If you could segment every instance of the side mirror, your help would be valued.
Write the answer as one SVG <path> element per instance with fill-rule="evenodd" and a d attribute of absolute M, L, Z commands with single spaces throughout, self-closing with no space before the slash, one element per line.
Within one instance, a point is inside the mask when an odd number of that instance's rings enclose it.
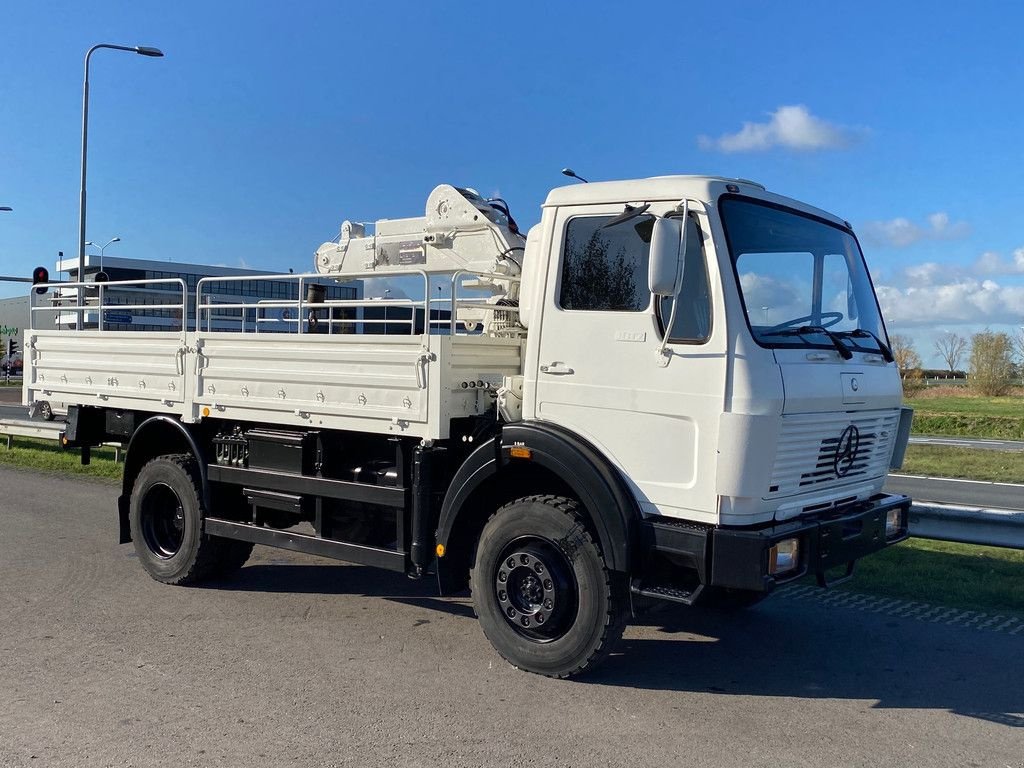
<path fill-rule="evenodd" d="M 649 283 L 651 292 L 658 296 L 674 296 L 680 266 L 681 242 L 683 238 L 683 220 L 678 218 L 659 218 L 654 222 L 650 248 L 649 267 Z"/>

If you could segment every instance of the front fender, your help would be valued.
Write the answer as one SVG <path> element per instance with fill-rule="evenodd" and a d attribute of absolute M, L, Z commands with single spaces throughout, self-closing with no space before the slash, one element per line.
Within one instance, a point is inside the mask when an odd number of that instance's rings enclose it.
<path fill-rule="evenodd" d="M 588 442 L 564 428 L 537 422 L 524 422 L 504 426 L 498 434 L 475 450 L 458 469 L 449 487 L 441 508 L 436 536 L 437 543 L 446 547 L 468 500 L 481 485 L 501 472 L 510 470 L 516 461 L 530 461 L 553 473 L 569 486 L 591 519 L 609 567 L 614 571 L 629 572 L 640 516 L 639 509 L 617 469 Z M 512 447 L 528 449 L 529 458 L 512 456 Z M 524 487 L 522 495 L 529 495 L 532 489 Z"/>

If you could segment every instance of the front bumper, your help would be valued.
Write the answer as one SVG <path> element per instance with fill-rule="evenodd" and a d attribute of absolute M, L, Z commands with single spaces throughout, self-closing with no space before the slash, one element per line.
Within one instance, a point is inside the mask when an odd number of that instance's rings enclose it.
<path fill-rule="evenodd" d="M 911 500 L 908 496 L 879 494 L 866 501 L 847 508 L 830 517 L 789 521 L 757 529 L 717 528 L 710 532 L 710 564 L 708 578 L 710 585 L 732 589 L 768 592 L 778 585 L 814 572 L 822 586 L 830 584 L 825 572 L 833 568 L 846 567 L 846 573 L 830 583 L 836 583 L 852 575 L 855 561 L 908 537 L 908 516 Z M 794 570 L 774 576 L 769 573 L 769 552 L 776 543 L 798 537 L 800 544 L 800 554 L 797 566 Z M 893 509 L 901 510 L 899 530 L 886 537 L 886 516 Z"/>

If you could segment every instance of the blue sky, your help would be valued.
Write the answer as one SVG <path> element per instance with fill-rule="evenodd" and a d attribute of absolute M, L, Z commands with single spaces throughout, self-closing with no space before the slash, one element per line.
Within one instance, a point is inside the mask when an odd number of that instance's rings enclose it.
<path fill-rule="evenodd" d="M 522 226 L 534 223 L 547 190 L 564 182 L 558 171 L 567 164 L 592 180 L 673 173 L 709 173 L 750 178 L 841 215 L 857 229 L 881 295 L 890 331 L 910 334 L 926 361 L 935 363 L 930 339 L 943 330 L 1011 329 L 1024 323 L 1024 67 L 1019 50 L 1024 7 L 1014 3 L 873 3 L 842 4 L 768 3 L 622 5 L 302 2 L 37 2 L 10 0 L 0 24 L 0 201 L 15 211 L 0 214 L 0 274 L 28 275 L 33 264 L 53 265 L 58 250 L 72 256 L 77 245 L 82 57 L 96 41 L 159 46 L 167 55 L 162 60 L 100 50 L 91 66 L 88 240 L 122 239 L 107 254 L 306 271 L 318 244 L 334 236 L 341 221 L 419 215 L 434 184 L 450 182 L 505 196 Z M 22 290 L 0 283 L 0 296 Z"/>

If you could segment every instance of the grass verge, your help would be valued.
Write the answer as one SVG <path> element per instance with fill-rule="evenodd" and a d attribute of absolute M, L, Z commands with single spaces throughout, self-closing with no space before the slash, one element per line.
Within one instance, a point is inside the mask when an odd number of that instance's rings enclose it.
<path fill-rule="evenodd" d="M 887 597 L 945 605 L 956 608 L 1024 618 L 1024 551 L 918 539 L 910 539 L 859 561 L 854 579 L 838 589 Z"/>
<path fill-rule="evenodd" d="M 119 479 L 122 475 L 123 465 L 114 461 L 115 449 L 102 447 L 92 449 L 91 464 L 84 467 L 81 463 L 79 450 L 61 450 L 56 440 L 50 441 L 15 437 L 12 448 L 8 449 L 4 444 L 0 443 L 0 464 L 12 465 L 41 470 L 111 479 Z"/>
<path fill-rule="evenodd" d="M 922 396 L 905 399 L 906 403 L 915 410 L 913 430 L 916 434 L 979 437 L 1024 440 L 1024 398 L 1019 396 L 987 397 L 964 395 Z"/>
<path fill-rule="evenodd" d="M 901 473 L 919 475 L 1014 483 L 1024 483 L 1024 452 L 1016 452 L 929 445 L 909 445 L 907 451 Z"/>

